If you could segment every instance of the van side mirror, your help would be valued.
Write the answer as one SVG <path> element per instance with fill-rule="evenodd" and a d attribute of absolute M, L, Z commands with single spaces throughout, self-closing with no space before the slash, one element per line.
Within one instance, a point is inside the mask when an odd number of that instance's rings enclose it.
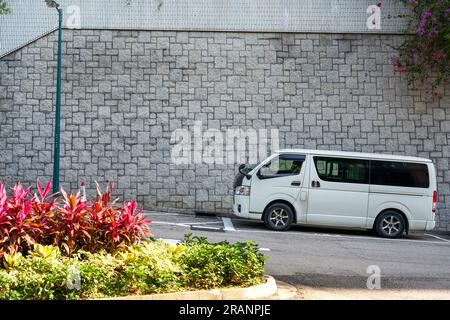
<path fill-rule="evenodd" d="M 263 166 L 258 170 L 257 175 L 259 179 L 265 179 L 272 178 L 273 176 L 273 175 L 268 167 Z"/>

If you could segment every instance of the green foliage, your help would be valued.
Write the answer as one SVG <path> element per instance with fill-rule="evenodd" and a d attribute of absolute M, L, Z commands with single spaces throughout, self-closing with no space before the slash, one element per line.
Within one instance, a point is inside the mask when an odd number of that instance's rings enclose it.
<path fill-rule="evenodd" d="M 227 242 L 209 243 L 205 238 L 186 235 L 184 243 L 175 245 L 149 239 L 148 222 L 137 208 L 137 203 L 132 200 L 118 207 L 111 201 L 112 187 L 103 192 L 97 184 L 98 195 L 94 200 L 83 202 L 80 194 L 68 194 L 61 188 L 62 197 L 55 200 L 49 194 L 50 182 L 44 187 L 37 181 L 38 194 L 32 196 L 28 188 L 23 188 L 20 183 L 13 187 L 12 197 L 8 198 L 4 185 L 0 182 L 0 299 L 87 299 L 131 295 L 138 295 L 190 289 L 249 285 L 258 283 L 263 279 L 264 257 L 253 242 L 231 244 Z"/>
<path fill-rule="evenodd" d="M 406 39 L 402 45 L 398 48 L 399 56 L 394 58 L 392 62 L 396 69 L 403 73 L 406 73 L 410 84 L 417 80 L 423 83 L 426 81 L 431 83 L 432 88 L 435 89 L 440 85 L 448 84 L 450 77 L 450 0 L 401 0 L 412 12 Z M 438 96 L 440 94 L 435 90 L 434 95 Z"/>
<path fill-rule="evenodd" d="M 0 0 L 0 14 L 9 14 L 11 13 L 11 9 L 9 8 L 8 3 L 6 0 Z"/>
<path fill-rule="evenodd" d="M 58 247 L 37 245 L 25 257 L 18 253 L 13 256 L 5 254 L 2 259 L 3 268 L 0 268 L 0 299 L 90 299 L 119 296 L 149 294 L 194 289 L 249 285 L 262 282 L 264 262 L 265 257 L 259 252 L 256 245 L 251 242 L 230 244 L 224 241 L 219 243 L 210 243 L 204 238 L 192 238 L 188 235 L 182 244 L 175 245 L 153 240 L 119 249 L 112 253 L 104 251 L 95 253 L 80 250 L 71 257 L 62 255 Z M 79 287 L 70 287 L 75 270 L 79 278 Z"/>
<path fill-rule="evenodd" d="M 250 241 L 232 244 L 226 241 L 215 243 L 209 243 L 205 237 L 192 237 L 188 234 L 185 238 L 184 244 L 186 248 L 186 252 L 181 256 L 182 262 L 186 277 L 183 280 L 186 285 L 198 288 L 210 288 L 224 286 L 242 285 L 243 284 L 249 285 L 257 283 L 263 275 L 265 256 L 258 249 L 257 245 Z"/>

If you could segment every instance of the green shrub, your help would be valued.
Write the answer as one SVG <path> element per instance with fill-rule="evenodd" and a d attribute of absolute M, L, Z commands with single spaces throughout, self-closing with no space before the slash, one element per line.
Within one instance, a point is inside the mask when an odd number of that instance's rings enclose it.
<path fill-rule="evenodd" d="M 209 243 L 205 237 L 197 237 L 191 238 L 189 233 L 185 238 L 186 253 L 182 255 L 181 259 L 184 270 L 184 283 L 188 286 L 196 288 L 211 288 L 223 286 L 244 285 L 249 285 L 258 283 L 263 275 L 265 256 L 259 252 L 257 245 L 250 241 L 232 244 L 226 241 L 215 243 Z"/>
<path fill-rule="evenodd" d="M 162 241 L 151 241 L 133 245 L 110 253 L 105 251 L 94 253 L 80 250 L 71 257 L 62 255 L 58 247 L 35 245 L 34 249 L 25 257 L 18 253 L 12 255 L 4 254 L 3 265 L 0 269 L 0 299 L 88 299 L 119 296 L 148 294 L 183 290 L 235 286 L 245 286 L 262 282 L 265 257 L 259 252 L 256 245 L 250 242 L 230 244 L 225 241 L 217 243 L 208 243 L 205 238 L 192 238 L 188 235 L 184 243 L 178 245 L 168 244 Z"/>

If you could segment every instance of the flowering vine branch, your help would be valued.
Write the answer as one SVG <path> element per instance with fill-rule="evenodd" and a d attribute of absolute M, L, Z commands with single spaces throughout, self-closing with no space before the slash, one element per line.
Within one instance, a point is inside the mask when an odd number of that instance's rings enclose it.
<path fill-rule="evenodd" d="M 399 52 L 398 56 L 393 58 L 392 62 L 395 68 L 402 73 L 406 73 L 410 84 L 417 80 L 423 82 L 431 80 L 431 84 L 433 89 L 440 85 L 449 83 L 450 77 L 450 0 L 400 0 L 408 7 L 410 8 L 412 13 L 407 32 L 408 34 L 407 38 L 401 46 L 397 48 Z"/>
<path fill-rule="evenodd" d="M 8 6 L 8 4 L 6 0 L 0 0 L 0 14 L 7 14 L 11 13 L 11 9 Z"/>

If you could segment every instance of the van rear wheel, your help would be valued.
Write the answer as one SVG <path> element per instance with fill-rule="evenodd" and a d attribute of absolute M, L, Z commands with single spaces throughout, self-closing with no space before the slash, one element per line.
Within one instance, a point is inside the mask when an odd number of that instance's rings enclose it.
<path fill-rule="evenodd" d="M 380 237 L 391 238 L 397 238 L 403 235 L 405 230 L 406 224 L 405 220 L 401 214 L 395 211 L 386 211 L 379 215 L 378 219 L 377 217 L 375 228 L 377 233 Z"/>
<path fill-rule="evenodd" d="M 264 221 L 266 226 L 270 229 L 276 231 L 284 231 L 288 230 L 291 226 L 294 219 L 294 215 L 292 209 L 287 205 L 283 203 L 275 203 L 266 208 L 264 215 Z"/>

